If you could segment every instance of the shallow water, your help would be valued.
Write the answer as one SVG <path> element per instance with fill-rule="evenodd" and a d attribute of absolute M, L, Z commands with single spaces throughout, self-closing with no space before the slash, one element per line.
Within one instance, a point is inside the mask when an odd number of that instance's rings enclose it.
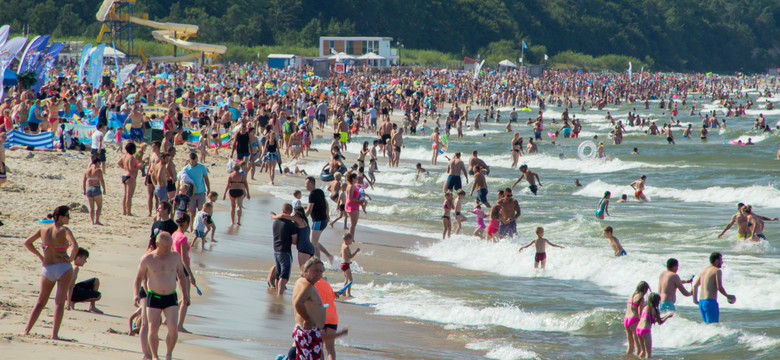
<path fill-rule="evenodd" d="M 754 205 L 755 212 L 772 218 L 778 215 L 780 200 L 775 157 L 780 141 L 775 133 L 763 135 L 749 128 L 761 111 L 772 126 L 780 119 L 780 111 L 763 112 L 763 99 L 753 100 L 761 106 L 744 117 L 727 119 L 728 129 L 711 131 L 707 143 L 699 140 L 700 117 L 690 116 L 680 104 L 680 122 L 694 124 L 693 139 L 682 138 L 682 128 L 674 128 L 676 145 L 668 145 L 664 136 L 650 136 L 628 126 L 623 145 L 611 146 L 605 114 L 608 109 L 616 120 L 625 120 L 626 113 L 636 106 L 641 117 L 652 116 L 660 128 L 667 117 L 654 101 L 648 111 L 641 104 L 613 105 L 604 111 L 569 111 L 585 121 L 581 139 L 556 139 L 556 146 L 546 137 L 539 145 L 540 155 L 523 156 L 520 161 L 539 173 L 543 184 L 536 197 L 526 187 L 518 186 L 514 192 L 522 208 L 517 238 L 489 244 L 468 235 L 476 228 L 473 214 L 464 225 L 463 234 L 406 250 L 429 260 L 488 273 L 479 276 L 450 273 L 433 276 L 380 275 L 356 271 L 352 303 L 370 306 L 377 315 L 433 323 L 447 331 L 451 341 L 465 344 L 464 357 L 476 350 L 491 359 L 554 358 L 579 359 L 616 358 L 626 350 L 622 323 L 625 301 L 640 280 L 646 280 L 654 290 L 667 258 L 674 257 L 680 261 L 680 276 L 687 279 L 707 266 L 709 253 L 720 250 L 724 255 L 724 287 L 739 298 L 735 305 L 721 304 L 721 325 L 705 325 L 691 299 L 678 295 L 678 312 L 669 322 L 653 328 L 653 352 L 656 357 L 698 359 L 725 358 L 780 358 L 780 282 L 780 255 L 777 248 L 778 222 L 767 222 L 765 232 L 770 242 L 736 245 L 734 229 L 718 240 L 717 236 L 741 202 Z M 384 230 L 440 239 L 441 188 L 447 160 L 440 157 L 439 166 L 430 166 L 430 143 L 425 136 L 406 136 L 401 168 L 387 169 L 380 155 L 380 168 L 367 215 L 361 214 L 360 224 Z M 467 156 L 475 148 L 492 169 L 488 181 L 493 202 L 496 189 L 512 185 L 520 173 L 510 167 L 512 162 L 507 146 L 512 135 L 504 131 L 506 124 L 483 123 L 484 130 L 468 130 L 464 139 L 450 137 L 448 155 L 459 150 Z M 536 225 L 545 227 L 545 237 L 567 249 L 548 249 L 547 270 L 533 270 L 533 250 L 518 254 L 517 249 L 532 239 Z M 576 153 L 579 144 L 595 134 L 607 144 L 606 151 L 611 160 L 580 160 Z M 621 194 L 634 194 L 628 184 L 646 173 L 648 203 L 614 203 Z M 600 229 L 610 224 L 630 256 L 615 259 Z M 613 193 L 609 218 L 599 222 L 593 213 L 600 197 L 607 189 Z M 303 187 L 297 183 L 261 188 L 289 201 L 293 190 Z M 550 107 L 545 111 L 545 133 L 554 126 L 548 120 L 559 117 L 564 108 Z M 718 105 L 694 95 L 687 105 L 720 110 Z M 370 136 L 358 135 L 350 144 L 348 160 L 353 161 L 360 144 Z M 757 146 L 725 145 L 727 141 L 751 137 Z M 413 168 L 418 161 L 433 174 L 416 178 Z M 319 173 L 322 164 L 305 164 L 300 166 L 311 174 Z M 525 124 L 512 124 L 526 139 L 532 132 Z M 327 151 L 328 140 L 318 140 L 312 146 Z M 573 187 L 574 177 L 582 181 L 583 188 Z M 472 200 L 468 197 L 463 211 L 467 211 Z M 635 146 L 641 155 L 629 154 Z"/>

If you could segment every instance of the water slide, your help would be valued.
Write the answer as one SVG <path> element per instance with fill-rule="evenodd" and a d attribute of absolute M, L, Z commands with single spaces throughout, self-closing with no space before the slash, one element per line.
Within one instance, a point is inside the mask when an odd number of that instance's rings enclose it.
<path fill-rule="evenodd" d="M 152 33 L 155 40 L 175 46 L 177 48 L 191 51 L 191 54 L 184 54 L 176 56 L 167 56 L 150 58 L 149 60 L 159 62 L 178 62 L 194 60 L 200 58 L 202 53 L 208 56 L 223 55 L 227 50 L 225 46 L 190 42 L 185 40 L 196 35 L 199 29 L 198 25 L 193 25 L 173 23 L 163 23 L 140 18 L 126 15 L 121 15 L 114 12 L 115 4 L 123 2 L 123 0 L 104 0 L 96 16 L 97 20 L 101 22 L 112 21 L 123 21 L 156 29 Z M 104 31 L 101 30 L 100 40 Z"/>

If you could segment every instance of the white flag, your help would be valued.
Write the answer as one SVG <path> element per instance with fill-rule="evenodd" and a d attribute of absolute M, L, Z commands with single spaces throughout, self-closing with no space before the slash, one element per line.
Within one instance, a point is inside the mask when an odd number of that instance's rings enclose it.
<path fill-rule="evenodd" d="M 547 61 L 549 59 L 547 54 L 544 55 L 544 60 Z"/>

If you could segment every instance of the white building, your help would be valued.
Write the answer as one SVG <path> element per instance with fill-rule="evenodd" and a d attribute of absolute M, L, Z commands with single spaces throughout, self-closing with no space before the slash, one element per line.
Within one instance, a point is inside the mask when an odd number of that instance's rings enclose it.
<path fill-rule="evenodd" d="M 335 53 L 343 53 L 357 58 L 372 52 L 386 59 L 371 61 L 378 66 L 387 66 L 397 63 L 399 58 L 396 49 L 391 47 L 393 38 L 389 37 L 320 37 L 319 57 L 327 57 Z M 367 60 L 356 60 L 362 62 Z"/>

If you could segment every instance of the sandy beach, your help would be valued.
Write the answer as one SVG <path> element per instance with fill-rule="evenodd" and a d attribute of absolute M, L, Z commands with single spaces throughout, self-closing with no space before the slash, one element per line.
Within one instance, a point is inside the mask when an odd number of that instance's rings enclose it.
<path fill-rule="evenodd" d="M 109 149 L 106 175 L 107 193 L 104 197 L 103 226 L 90 225 L 87 201 L 81 190 L 81 180 L 89 160 L 89 152 L 48 152 L 6 151 L 9 181 L 0 188 L 0 219 L 5 225 L 0 230 L 0 243 L 7 255 L 1 260 L 7 275 L 0 279 L 0 346 L 9 358 L 32 355 L 36 358 L 82 359 L 103 356 L 119 359 L 140 358 L 139 338 L 128 336 L 127 316 L 135 310 L 132 304 L 132 283 L 139 259 L 144 252 L 152 219 L 147 217 L 146 188 L 136 189 L 133 206 L 134 217 L 121 217 L 120 170 L 114 165 L 121 154 Z M 174 357 L 184 359 L 229 358 L 268 358 L 284 352 L 290 344 L 290 334 L 293 324 L 290 291 L 281 299 L 267 291 L 264 279 L 273 263 L 269 211 L 278 211 L 283 201 L 255 189 L 255 185 L 268 183 L 268 174 L 258 174 L 256 181 L 249 181 L 253 198 L 245 203 L 243 228 L 229 228 L 228 202 L 219 200 L 215 220 L 219 226 L 217 233 L 218 244 L 207 246 L 207 251 L 194 250 L 192 254 L 193 270 L 202 279 L 199 283 L 205 297 L 194 296 L 187 321 L 193 334 L 180 334 Z M 24 241 L 39 225 L 35 222 L 62 204 L 72 206 L 70 227 L 80 246 L 89 249 L 91 256 L 79 275 L 79 281 L 98 276 L 101 282 L 102 299 L 96 305 L 106 313 L 98 315 L 86 311 L 87 304 L 79 304 L 76 311 L 66 311 L 60 336 L 73 341 L 54 341 L 50 339 L 53 310 L 53 297 L 29 336 L 20 335 L 36 300 L 40 285 L 40 263 L 23 246 Z M 401 319 L 372 316 L 369 306 L 339 302 L 338 306 L 341 322 L 350 328 L 350 335 L 337 343 L 338 352 L 348 358 L 407 358 L 410 351 L 432 359 L 452 358 L 456 351 L 463 355 L 463 348 L 438 326 Z M 386 233 L 361 226 L 359 245 L 366 255 L 359 261 L 365 273 L 384 274 L 434 275 L 453 271 L 451 266 L 421 261 L 419 257 L 401 251 L 417 244 L 431 240 L 411 236 Z M 242 307 L 258 309 L 258 327 L 250 330 L 260 333 L 250 346 L 241 346 L 241 339 L 220 336 L 219 326 L 231 326 L 229 318 L 243 313 L 229 306 L 232 301 Z M 213 191 L 223 192 L 226 178 L 224 164 L 227 160 L 224 150 L 218 157 L 210 153 L 207 161 Z M 324 231 L 321 241 L 331 252 L 338 253 L 342 231 Z M 337 264 L 330 266 L 326 275 L 336 289 L 344 279 Z M 320 151 L 299 162 L 323 163 L 327 154 Z M 177 167 L 181 169 L 184 157 L 192 145 L 180 145 Z M 277 181 L 299 182 L 303 190 L 303 176 L 277 176 Z M 247 251 L 232 251 L 249 240 L 256 246 Z M 330 136 L 327 128 L 320 136 Z"/>

